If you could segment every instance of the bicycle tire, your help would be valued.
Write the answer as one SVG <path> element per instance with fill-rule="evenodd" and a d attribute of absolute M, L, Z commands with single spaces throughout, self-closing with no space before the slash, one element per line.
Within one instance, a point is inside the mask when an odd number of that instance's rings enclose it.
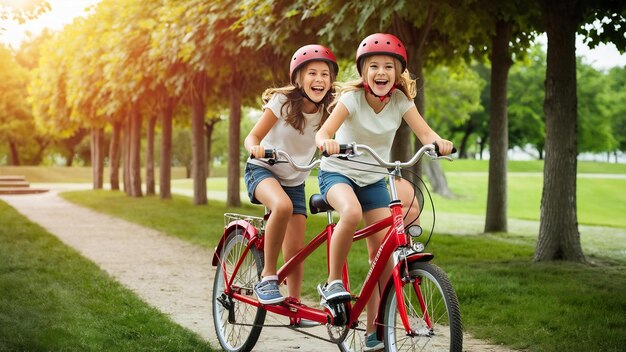
<path fill-rule="evenodd" d="M 385 351 L 397 352 L 402 351 L 445 351 L 458 352 L 462 351 L 463 338 L 461 316 L 457 297 L 448 277 L 442 269 L 432 263 L 411 263 L 409 272 L 411 281 L 402 284 L 406 310 L 412 331 L 420 332 L 415 337 L 407 336 L 404 326 L 401 320 L 394 286 L 390 285 L 383 298 L 384 305 L 384 333 Z M 433 330 L 427 327 L 420 305 L 417 299 L 417 291 L 413 285 L 413 282 L 419 283 L 418 287 L 424 299 L 426 310 L 433 323 Z"/>
<path fill-rule="evenodd" d="M 248 352 L 252 350 L 260 335 L 265 319 L 266 313 L 264 309 L 250 305 L 231 299 L 224 293 L 225 289 L 224 268 L 226 272 L 226 277 L 230 278 L 233 274 L 234 267 L 244 251 L 248 241 L 243 235 L 241 230 L 237 229 L 228 235 L 220 255 L 221 262 L 216 268 L 212 300 L 214 325 L 219 342 L 224 351 L 233 352 Z M 247 254 L 242 264 L 236 273 L 232 284 L 241 294 L 253 295 L 253 287 L 260 279 L 260 274 L 264 265 L 263 253 L 253 246 Z"/>

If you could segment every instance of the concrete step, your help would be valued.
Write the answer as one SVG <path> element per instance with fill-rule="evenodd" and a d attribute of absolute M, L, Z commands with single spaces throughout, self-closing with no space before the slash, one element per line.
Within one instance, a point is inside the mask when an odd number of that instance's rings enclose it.
<path fill-rule="evenodd" d="M 26 181 L 25 176 L 17 175 L 0 175 L 0 195 L 11 195 L 34 194 L 48 192 L 48 190 L 46 189 L 31 188 L 29 182 Z"/>
<path fill-rule="evenodd" d="M 50 191 L 46 189 L 30 188 L 20 187 L 22 188 L 0 188 L 0 195 L 18 195 L 31 194 L 44 193 Z"/>
<path fill-rule="evenodd" d="M 0 188 L 16 188 L 29 187 L 30 185 L 28 182 L 24 181 L 6 181 L 0 180 Z"/>
<path fill-rule="evenodd" d="M 25 181 L 25 176 L 17 175 L 0 175 L 0 182 L 5 181 Z"/>

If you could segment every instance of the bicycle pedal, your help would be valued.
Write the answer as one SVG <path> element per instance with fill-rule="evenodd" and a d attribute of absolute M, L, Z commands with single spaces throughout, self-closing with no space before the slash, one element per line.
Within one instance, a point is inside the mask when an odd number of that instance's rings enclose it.
<path fill-rule="evenodd" d="M 339 302 L 337 303 L 329 303 L 323 306 L 329 314 L 327 316 L 328 324 L 331 324 L 335 326 L 343 326 L 348 322 L 349 318 L 349 305 L 345 302 Z"/>

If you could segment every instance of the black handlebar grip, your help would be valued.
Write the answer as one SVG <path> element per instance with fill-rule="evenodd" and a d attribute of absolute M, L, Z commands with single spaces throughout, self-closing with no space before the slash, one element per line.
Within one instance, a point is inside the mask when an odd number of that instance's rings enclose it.
<path fill-rule="evenodd" d="M 442 156 L 441 155 L 439 151 L 439 147 L 437 143 L 433 143 L 433 144 L 435 147 L 435 151 L 438 156 Z M 457 151 L 458 150 L 454 147 L 453 146 L 451 153 L 452 154 L 456 153 Z"/>
<path fill-rule="evenodd" d="M 275 157 L 274 156 L 274 150 L 270 149 L 266 149 L 264 152 L 264 154 L 263 158 L 267 158 L 267 159 Z M 252 153 L 250 156 L 251 159 L 255 159 L 255 157 Z"/>
<path fill-rule="evenodd" d="M 339 154 L 345 154 L 353 151 L 352 145 L 350 144 L 341 144 L 339 145 L 340 151 L 339 149 Z M 326 157 L 330 156 L 325 149 L 322 154 L 322 155 Z"/>

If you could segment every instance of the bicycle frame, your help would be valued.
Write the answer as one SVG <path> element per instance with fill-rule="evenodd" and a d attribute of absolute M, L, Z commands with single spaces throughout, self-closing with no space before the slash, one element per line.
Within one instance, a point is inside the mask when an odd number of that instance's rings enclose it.
<path fill-rule="evenodd" d="M 389 204 L 391 215 L 355 232 L 353 241 L 358 241 L 366 238 L 386 228 L 388 230 L 367 274 L 357 301 L 350 308 L 349 326 L 356 324 L 358 318 L 365 308 L 368 301 L 375 289 L 389 259 L 394 258 L 393 270 L 391 276 L 392 283 L 397 289 L 396 294 L 400 307 L 404 307 L 404 299 L 401 293 L 401 280 L 403 280 L 403 271 L 410 262 L 420 261 L 425 262 L 430 261 L 434 256 L 429 253 L 413 253 L 406 255 L 408 240 L 404 228 L 402 206 L 400 200 L 394 200 Z M 257 307 L 261 307 L 270 312 L 292 318 L 306 319 L 324 324 L 332 321 L 328 313 L 322 309 L 309 307 L 287 299 L 280 305 L 263 305 L 251 296 L 249 292 L 242 294 L 239 288 L 231 289 L 232 278 L 224 277 L 225 282 L 228 282 L 225 293 L 235 299 Z M 317 235 L 302 249 L 288 261 L 282 265 L 278 272 L 279 282 L 283 282 L 296 265 L 301 263 L 324 243 L 328 243 L 336 224 L 329 221 L 324 230 Z M 247 247 L 235 267 L 234 272 L 238 271 L 241 265 L 241 261 L 253 245 L 262 250 L 263 238 L 259 236 L 256 228 L 244 221 L 240 220 L 229 224 L 225 231 L 226 235 L 235 228 L 241 228 L 248 240 Z M 407 334 L 411 335 L 415 334 L 410 328 L 407 312 L 401 308 L 400 315 Z M 345 286 L 349 290 L 350 285 L 346 263 L 343 270 L 343 278 Z M 419 288 L 415 283 L 423 313 L 427 314 Z M 218 257 L 222 243 L 215 250 L 214 264 L 221 262 Z M 395 194 L 395 186 L 392 186 L 392 194 Z M 393 174 L 389 176 L 392 185 Z"/>

